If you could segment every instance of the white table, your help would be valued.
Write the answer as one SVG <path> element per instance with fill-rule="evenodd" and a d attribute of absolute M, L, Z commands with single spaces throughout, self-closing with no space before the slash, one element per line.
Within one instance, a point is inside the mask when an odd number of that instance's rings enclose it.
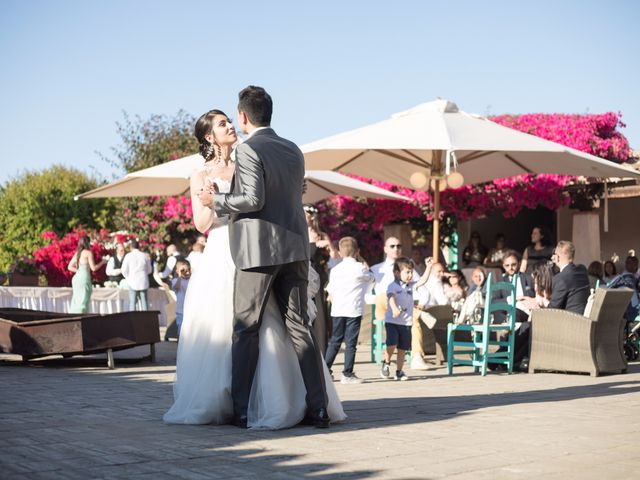
<path fill-rule="evenodd" d="M 69 309 L 72 295 L 72 288 L 64 287 L 19 287 L 0 287 L 0 307 L 9 308 L 18 308 L 67 313 Z M 89 306 L 89 313 L 109 314 L 130 311 L 128 290 L 116 288 L 102 288 L 94 287 Z M 149 310 L 160 310 L 160 326 L 167 326 L 167 310 L 171 299 L 165 290 L 153 288 L 148 290 L 148 296 Z"/>

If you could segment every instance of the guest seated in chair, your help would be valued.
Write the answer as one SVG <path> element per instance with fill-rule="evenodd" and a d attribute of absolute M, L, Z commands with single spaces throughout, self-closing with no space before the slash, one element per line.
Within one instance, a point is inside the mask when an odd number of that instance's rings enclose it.
<path fill-rule="evenodd" d="M 551 297 L 548 302 L 548 308 L 554 308 L 571 311 L 583 315 L 590 292 L 589 280 L 586 268 L 582 265 L 575 265 L 573 261 L 575 253 L 575 246 L 570 241 L 560 241 L 557 245 L 551 259 L 561 272 L 553 277 L 551 288 Z M 524 371 L 528 369 L 530 322 L 523 322 L 518 328 L 516 332 L 514 351 L 514 368 Z M 550 266 L 537 266 L 535 275 L 536 289 L 536 299 L 525 299 L 526 304 L 531 308 L 543 308 L 545 295 L 544 282 L 546 276 L 545 269 L 550 273 Z M 542 305 L 539 304 L 537 299 L 541 300 Z"/>
<path fill-rule="evenodd" d="M 445 287 L 443 282 L 444 274 L 444 266 L 440 263 L 434 263 L 430 268 L 430 275 L 424 285 L 417 288 L 415 297 L 417 301 L 418 305 L 413 317 L 411 353 L 411 362 L 410 366 L 412 370 L 425 370 L 429 368 L 428 364 L 424 360 L 426 353 L 423 347 L 426 338 L 427 330 L 420 319 L 419 312 L 431 306 L 440 305 L 447 305 L 451 303 L 445 291 Z M 424 261 L 428 269 L 432 258 L 430 257 Z"/>
<path fill-rule="evenodd" d="M 531 275 L 525 272 L 519 272 L 520 264 L 518 254 L 512 250 L 506 253 L 502 262 L 502 267 L 505 272 L 501 277 L 500 281 L 511 283 L 515 280 L 516 284 L 516 321 L 521 322 L 527 321 L 531 308 L 527 303 L 526 298 L 535 299 L 535 292 Z M 510 302 L 511 298 L 506 296 L 506 290 L 498 290 L 494 298 L 495 301 L 505 301 Z M 505 321 L 504 312 L 496 312 L 496 323 L 502 323 Z"/>

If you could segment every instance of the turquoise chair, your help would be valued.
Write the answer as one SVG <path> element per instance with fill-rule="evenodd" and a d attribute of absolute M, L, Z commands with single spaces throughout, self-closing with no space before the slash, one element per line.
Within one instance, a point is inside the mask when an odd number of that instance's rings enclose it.
<path fill-rule="evenodd" d="M 470 365 L 474 367 L 474 373 L 480 371 L 482 375 L 486 375 L 488 363 L 506 365 L 509 373 L 513 372 L 513 364 L 515 333 L 515 320 L 516 316 L 515 301 L 516 290 L 514 277 L 514 283 L 502 282 L 493 283 L 492 273 L 490 273 L 486 282 L 487 288 L 482 324 L 449 324 L 447 330 L 447 359 L 448 375 L 453 374 L 453 365 Z M 507 314 L 507 323 L 491 325 L 492 314 L 501 310 Z M 503 301 L 493 301 L 493 294 L 499 290 L 505 290 L 511 298 L 511 305 Z M 502 333 L 506 332 L 506 340 L 491 339 L 492 334 Z M 469 332 L 466 339 L 456 340 L 456 332 Z M 496 352 L 490 352 L 490 347 L 506 347 L 506 351 Z"/>

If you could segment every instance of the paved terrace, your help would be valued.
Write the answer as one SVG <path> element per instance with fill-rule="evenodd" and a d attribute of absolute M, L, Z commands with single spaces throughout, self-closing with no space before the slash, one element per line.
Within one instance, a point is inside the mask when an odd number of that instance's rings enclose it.
<path fill-rule="evenodd" d="M 160 418 L 172 401 L 171 383 L 175 368 L 176 343 L 164 343 L 158 346 L 158 364 L 132 361 L 132 357 L 147 354 L 147 348 L 116 353 L 117 370 L 104 369 L 104 357 L 36 361 L 24 366 L 16 357 L 0 356 L 0 478 L 17 479 L 228 479 L 367 479 L 371 478 L 422 479 L 448 478 L 457 479 L 636 479 L 640 468 L 640 364 L 631 365 L 628 374 L 593 378 L 581 375 L 545 374 L 491 374 L 483 378 L 462 367 L 450 378 L 443 367 L 424 372 L 412 372 L 412 381 L 400 382 L 379 379 L 376 365 L 366 362 L 369 354 L 366 345 L 359 350 L 357 372 L 369 382 L 361 385 L 336 385 L 350 419 L 325 431 L 303 426 L 283 431 L 248 431 L 229 426 L 166 426 Z"/>

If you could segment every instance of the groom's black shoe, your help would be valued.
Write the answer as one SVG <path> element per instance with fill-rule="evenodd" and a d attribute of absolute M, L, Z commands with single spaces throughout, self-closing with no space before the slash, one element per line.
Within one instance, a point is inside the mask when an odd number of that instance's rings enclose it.
<path fill-rule="evenodd" d="M 326 408 L 321 408 L 316 410 L 307 412 L 301 423 L 303 425 L 312 425 L 317 428 L 328 428 L 330 423 L 330 419 L 327 412 Z"/>
<path fill-rule="evenodd" d="M 237 427 L 242 428 L 248 428 L 247 421 L 247 415 L 245 414 L 243 415 L 234 415 L 231 421 L 231 424 Z"/>

